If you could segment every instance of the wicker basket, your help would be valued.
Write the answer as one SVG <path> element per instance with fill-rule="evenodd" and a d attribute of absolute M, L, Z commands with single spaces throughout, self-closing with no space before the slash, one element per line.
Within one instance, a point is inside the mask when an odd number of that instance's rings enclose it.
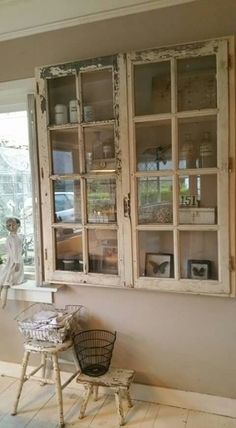
<path fill-rule="evenodd" d="M 83 318 L 83 314 L 86 309 L 80 305 L 66 305 L 64 309 L 59 309 L 50 304 L 45 304 L 37 303 L 32 305 L 21 313 L 15 318 L 18 324 L 19 329 L 26 341 L 33 340 L 47 341 L 54 343 L 62 343 L 81 329 L 80 324 L 80 318 Z"/>

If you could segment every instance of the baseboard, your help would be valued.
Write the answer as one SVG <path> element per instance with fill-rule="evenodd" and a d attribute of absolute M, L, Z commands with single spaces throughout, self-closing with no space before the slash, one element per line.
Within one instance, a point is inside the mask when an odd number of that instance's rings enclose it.
<path fill-rule="evenodd" d="M 212 395 L 193 392 L 178 390 L 169 388 L 165 388 L 134 383 L 131 387 L 131 395 L 133 399 L 177 407 L 216 414 L 231 417 L 236 417 L 236 399 L 221 397 Z M 0 376 L 8 376 L 16 378 L 19 378 L 21 369 L 21 364 L 0 361 Z M 68 372 L 61 372 L 62 382 L 68 377 Z M 73 387 L 81 388 L 74 380 L 73 380 Z M 28 367 L 29 371 L 33 370 L 33 367 Z"/>

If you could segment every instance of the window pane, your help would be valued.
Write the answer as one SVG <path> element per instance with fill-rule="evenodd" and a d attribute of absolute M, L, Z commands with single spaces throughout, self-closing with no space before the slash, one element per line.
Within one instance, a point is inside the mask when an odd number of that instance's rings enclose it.
<path fill-rule="evenodd" d="M 117 213 L 116 204 L 116 180 L 112 178 L 113 179 L 87 179 L 87 195 L 88 223 L 112 223 L 116 222 Z"/>
<path fill-rule="evenodd" d="M 113 97 L 112 74 L 112 69 L 108 70 L 105 70 L 83 73 L 81 78 L 82 82 L 82 90 L 83 112 L 83 118 L 84 122 L 100 121 L 112 119 L 114 117 L 113 108 Z"/>
<path fill-rule="evenodd" d="M 171 88 L 170 65 L 169 60 L 164 62 L 138 65 L 134 66 L 134 85 L 135 107 L 135 115 L 142 115 L 164 113 L 171 112 Z"/>
<path fill-rule="evenodd" d="M 209 117 L 195 118 L 179 119 L 179 131 L 178 135 L 179 141 L 179 168 L 183 169 L 188 168 L 204 168 L 217 167 L 217 121 L 216 117 L 213 116 Z"/>
<path fill-rule="evenodd" d="M 136 145 L 137 167 L 137 171 L 153 171 L 171 169 L 172 167 L 171 139 L 171 125 L 170 121 L 160 121 L 156 122 L 136 124 Z"/>
<path fill-rule="evenodd" d="M 144 276 L 160 278 L 165 278 L 174 277 L 173 242 L 173 233 L 168 231 L 141 231 L 138 236 L 139 248 L 139 276 Z"/>
<path fill-rule="evenodd" d="M 153 224 L 157 223 L 161 224 L 166 223 L 173 223 L 172 204 L 172 181 L 171 177 L 152 177 L 148 178 L 138 178 L 138 224 Z"/>
<path fill-rule="evenodd" d="M 180 250 L 181 256 L 180 258 L 181 278 L 189 278 L 199 280 L 205 280 L 209 279 L 218 280 L 218 247 L 217 232 L 211 231 L 180 231 Z"/>
<path fill-rule="evenodd" d="M 55 231 L 56 260 L 56 270 L 77 271 L 83 271 L 83 261 L 82 238 L 82 229 L 78 228 L 75 229 L 71 228 L 68 229 L 58 228 Z"/>
<path fill-rule="evenodd" d="M 112 230 L 89 230 L 88 233 L 89 259 L 89 272 L 94 273 L 110 274 L 117 275 L 118 273 L 118 257 L 117 236 L 117 232 Z"/>
<path fill-rule="evenodd" d="M 81 223 L 81 197 L 80 180 L 61 180 L 59 181 L 53 182 L 54 211 L 55 215 L 55 222 L 68 222 L 66 223 L 76 222 Z"/>
<path fill-rule="evenodd" d="M 84 128 L 84 133 L 86 157 L 86 172 L 94 171 L 109 170 L 115 171 L 114 170 L 116 166 L 115 161 L 114 131 L 113 126 L 96 126 L 96 128 Z"/>
<path fill-rule="evenodd" d="M 217 175 L 210 175 L 183 176 L 179 178 L 180 205 L 179 208 L 179 224 L 213 224 L 217 223 L 216 212 L 217 214 Z"/>
<path fill-rule="evenodd" d="M 64 77 L 50 79 L 48 81 L 49 106 L 50 118 L 50 124 L 59 125 L 71 122 L 75 122 L 75 114 L 74 110 L 76 105 L 76 95 L 75 76 L 68 76 Z"/>
<path fill-rule="evenodd" d="M 7 255 L 5 241 L 8 233 L 5 227 L 7 217 L 17 217 L 21 223 L 21 227 L 19 231 L 23 236 L 23 252 L 25 279 L 35 277 L 34 230 L 34 223 L 32 203 L 32 179 L 30 167 L 29 147 L 27 114 L 25 110 L 20 112 L 4 113 L 0 114 L 0 192 L 1 196 L 0 205 L 0 256 L 2 261 L 5 262 Z"/>
<path fill-rule="evenodd" d="M 197 109 L 214 108 L 217 106 L 217 97 L 216 74 L 216 56 L 214 55 L 201 57 L 184 59 L 177 60 L 177 79 L 178 101 L 178 111 L 184 111 Z"/>
<path fill-rule="evenodd" d="M 77 130 L 69 129 L 67 130 L 63 130 L 51 131 L 52 158 L 52 174 L 67 174 L 78 173 L 80 172 L 79 163 L 79 153 L 78 138 L 78 134 Z"/>

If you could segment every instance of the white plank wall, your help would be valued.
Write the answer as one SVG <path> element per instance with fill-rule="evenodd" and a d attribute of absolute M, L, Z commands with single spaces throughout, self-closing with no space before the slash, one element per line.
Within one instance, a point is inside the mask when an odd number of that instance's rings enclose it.
<path fill-rule="evenodd" d="M 16 394 L 18 381 L 14 378 L 0 376 L 0 428 L 45 428 L 56 428 L 58 424 L 57 406 L 54 391 L 54 387 L 50 385 L 41 386 L 34 380 L 26 382 L 23 388 L 23 392 L 20 401 L 17 416 L 11 416 L 11 411 Z M 236 419 L 207 413 L 193 411 L 179 408 L 140 401 L 134 401 L 134 407 L 127 412 L 127 408 L 125 408 L 126 416 L 126 426 L 134 428 L 236 428 Z M 100 394 L 98 401 L 89 401 L 85 418 L 81 420 L 78 419 L 81 396 L 78 388 L 68 387 L 63 391 L 64 405 L 65 427 L 82 428 L 118 428 L 118 422 L 114 397 L 111 395 L 104 395 Z"/>

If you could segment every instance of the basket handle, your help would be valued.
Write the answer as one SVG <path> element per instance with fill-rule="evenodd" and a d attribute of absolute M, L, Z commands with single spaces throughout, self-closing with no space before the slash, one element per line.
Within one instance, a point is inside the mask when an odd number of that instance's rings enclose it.
<path fill-rule="evenodd" d="M 25 307 L 24 309 L 17 314 L 14 318 L 14 320 L 17 320 L 20 315 L 26 311 Z M 38 304 L 35 302 L 31 304 L 27 307 L 27 310 L 36 305 Z"/>

